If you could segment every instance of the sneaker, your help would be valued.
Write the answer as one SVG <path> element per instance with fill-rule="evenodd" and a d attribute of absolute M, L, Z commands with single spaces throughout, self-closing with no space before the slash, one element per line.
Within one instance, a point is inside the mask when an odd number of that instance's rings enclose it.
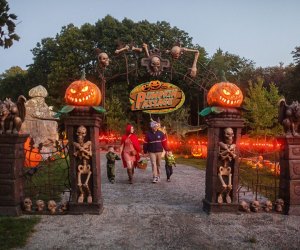
<path fill-rule="evenodd" d="M 158 181 L 158 177 L 153 177 L 153 179 L 152 183 L 157 183 Z"/>
<path fill-rule="evenodd" d="M 113 184 L 115 183 L 115 180 L 113 180 L 109 181 Z"/>
<path fill-rule="evenodd" d="M 169 179 L 168 177 L 167 182 L 171 182 L 170 177 Z"/>

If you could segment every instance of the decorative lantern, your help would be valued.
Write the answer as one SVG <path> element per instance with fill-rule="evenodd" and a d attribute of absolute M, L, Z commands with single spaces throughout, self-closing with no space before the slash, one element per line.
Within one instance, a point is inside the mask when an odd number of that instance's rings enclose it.
<path fill-rule="evenodd" d="M 243 100 L 243 95 L 239 87 L 236 85 L 232 83 L 228 82 L 221 82 L 213 85 L 209 91 L 207 95 L 207 102 L 209 106 L 213 106 L 234 107 L 240 107 L 241 104 Z"/>
<path fill-rule="evenodd" d="M 99 88 L 93 83 L 85 79 L 84 75 L 80 80 L 72 82 L 65 92 L 65 102 L 70 105 L 77 106 L 97 106 L 100 104 L 101 100 L 101 92 Z"/>
<path fill-rule="evenodd" d="M 42 156 L 37 148 L 33 148 L 30 144 L 31 139 L 32 138 L 28 137 L 24 145 L 25 157 L 24 166 L 29 168 L 33 168 L 37 166 L 43 160 Z"/>
<path fill-rule="evenodd" d="M 201 158 L 206 158 L 207 156 L 207 146 L 205 145 L 193 145 L 191 148 L 191 153 L 194 157 Z"/>

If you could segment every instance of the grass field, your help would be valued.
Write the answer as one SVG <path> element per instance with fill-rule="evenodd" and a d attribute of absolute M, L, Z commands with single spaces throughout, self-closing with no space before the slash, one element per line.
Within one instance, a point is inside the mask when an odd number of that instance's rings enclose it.
<path fill-rule="evenodd" d="M 34 231 L 34 227 L 40 220 L 40 218 L 35 216 L 33 217 L 24 218 L 6 217 L 0 216 L 0 250 L 12 249 L 13 248 L 20 247 L 24 247 L 28 238 Z"/>

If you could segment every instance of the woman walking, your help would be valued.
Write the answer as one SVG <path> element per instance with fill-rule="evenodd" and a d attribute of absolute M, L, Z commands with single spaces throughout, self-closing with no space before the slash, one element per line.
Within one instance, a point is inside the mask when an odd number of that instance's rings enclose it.
<path fill-rule="evenodd" d="M 137 165 L 137 161 L 138 162 L 140 158 L 140 154 L 141 150 L 140 145 L 138 141 L 138 137 L 134 134 L 134 127 L 131 125 L 129 123 L 126 127 L 126 131 L 125 135 L 122 136 L 121 142 L 121 146 L 120 150 L 124 168 L 127 168 L 127 171 L 129 179 L 129 183 L 131 184 L 133 183 L 133 179 L 134 169 Z"/>

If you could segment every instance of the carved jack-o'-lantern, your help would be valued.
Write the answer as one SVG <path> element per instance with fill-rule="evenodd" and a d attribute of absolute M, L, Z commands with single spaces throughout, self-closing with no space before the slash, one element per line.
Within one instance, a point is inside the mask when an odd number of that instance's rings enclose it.
<path fill-rule="evenodd" d="M 151 81 L 150 83 L 151 89 L 155 90 L 160 88 L 162 84 L 161 83 L 160 81 Z"/>
<path fill-rule="evenodd" d="M 243 100 L 243 95 L 239 87 L 232 83 L 228 82 L 221 82 L 213 85 L 209 91 L 207 95 L 207 102 L 209 106 L 215 106 L 234 107 L 239 107 L 241 104 Z"/>
<path fill-rule="evenodd" d="M 101 93 L 99 88 L 93 83 L 85 79 L 80 79 L 82 80 L 75 81 L 70 84 L 65 93 L 65 102 L 70 105 L 79 106 L 97 106 L 100 104 L 101 100 Z"/>
<path fill-rule="evenodd" d="M 24 145 L 25 157 L 24 166 L 29 168 L 33 168 L 37 166 L 43 159 L 41 154 L 39 152 L 37 148 L 32 148 L 30 144 L 31 139 L 28 137 Z"/>
<path fill-rule="evenodd" d="M 150 90 L 151 90 L 151 88 L 150 84 L 146 84 L 141 87 L 142 91 L 146 92 Z"/>
<path fill-rule="evenodd" d="M 194 157 L 205 158 L 207 157 L 207 146 L 205 145 L 193 145 L 191 148 L 191 153 Z"/>

